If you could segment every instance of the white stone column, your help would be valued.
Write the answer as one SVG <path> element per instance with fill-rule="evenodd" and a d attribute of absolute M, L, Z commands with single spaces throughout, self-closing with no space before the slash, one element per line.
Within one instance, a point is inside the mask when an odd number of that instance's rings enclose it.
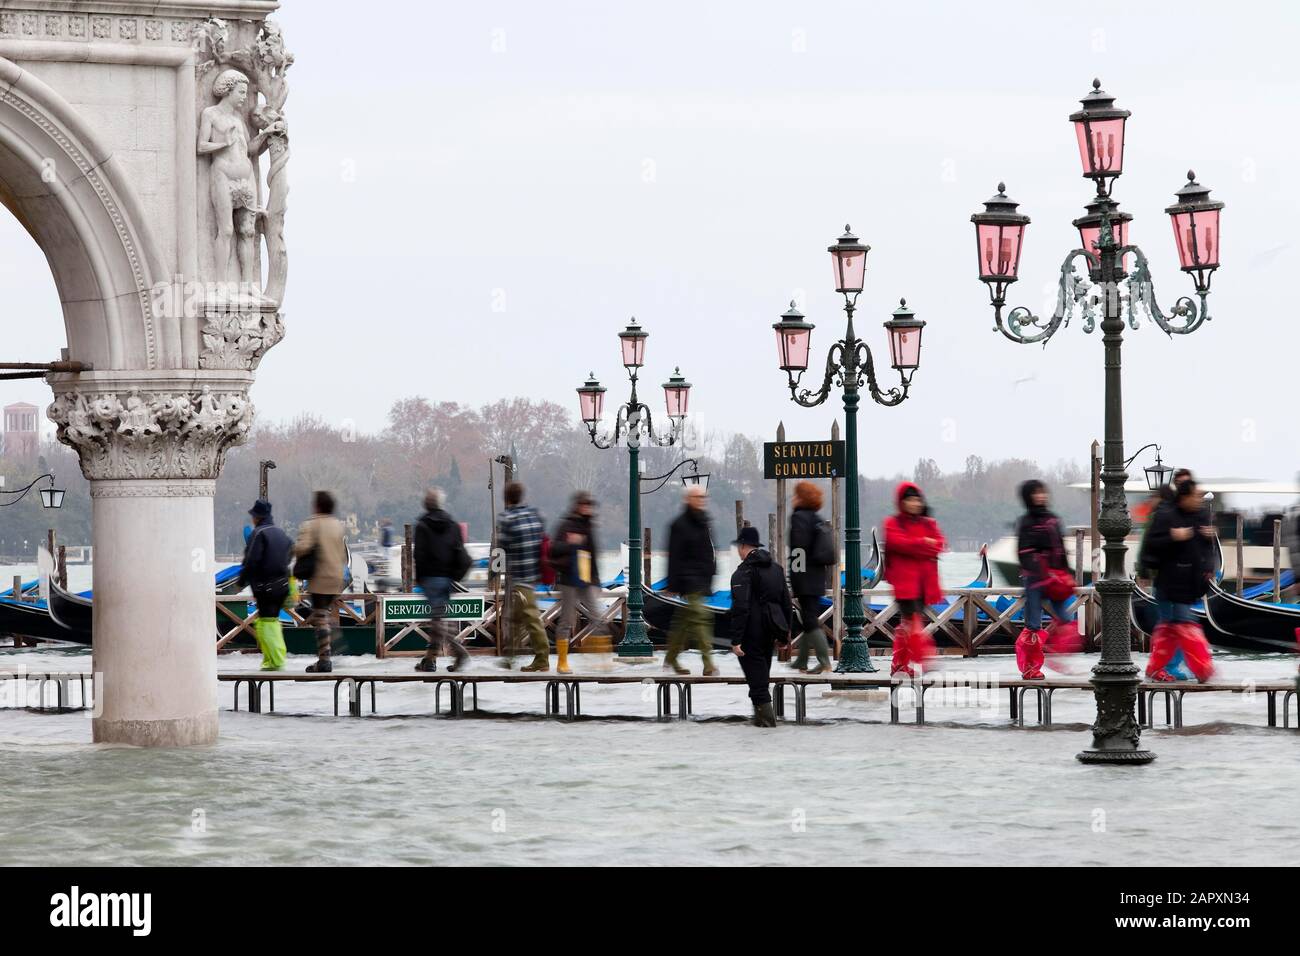
<path fill-rule="evenodd" d="M 101 676 L 102 708 L 93 723 L 93 741 L 154 746 L 179 746 L 214 743 L 218 733 L 214 639 L 213 498 L 215 482 L 208 480 L 110 480 L 93 480 L 93 540 L 97 543 L 94 570 L 94 671 Z"/>
<path fill-rule="evenodd" d="M 50 377 L 57 397 L 49 411 L 60 440 L 76 449 L 92 490 L 94 562 L 93 665 L 100 678 L 100 714 L 94 719 L 93 741 L 151 746 L 207 745 L 217 740 L 213 495 L 226 450 L 244 439 L 254 416 L 247 394 L 253 373 L 239 370 L 192 370 L 185 372 L 104 371 Z"/>

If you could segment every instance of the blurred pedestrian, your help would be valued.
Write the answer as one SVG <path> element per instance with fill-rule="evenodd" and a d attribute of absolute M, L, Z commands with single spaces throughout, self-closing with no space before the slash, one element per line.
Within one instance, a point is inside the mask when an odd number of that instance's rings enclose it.
<path fill-rule="evenodd" d="M 1059 517 L 1049 510 L 1050 493 L 1043 481 L 1031 479 L 1021 484 L 1020 495 L 1026 510 L 1017 523 L 1018 550 L 1025 603 L 1023 628 L 1015 643 L 1017 662 L 1024 679 L 1041 679 L 1045 654 L 1075 652 L 1082 649 L 1082 641 L 1069 602 L 1074 595 L 1075 579 L 1069 568 Z M 1042 627 L 1042 614 L 1045 607 L 1054 621 L 1051 632 Z"/>
<path fill-rule="evenodd" d="M 610 631 L 599 608 L 600 580 L 597 566 L 595 536 L 595 500 L 588 491 L 576 491 L 572 497 L 569 509 L 559 522 L 550 548 L 550 558 L 556 570 L 561 593 L 561 617 L 557 632 L 557 672 L 571 673 L 567 658 L 570 642 L 577 626 L 579 611 L 585 615 L 593 627 L 593 637 L 602 638 L 605 648 L 611 647 Z"/>
<path fill-rule="evenodd" d="M 771 662 L 775 643 L 789 641 L 791 599 L 784 570 L 761 545 L 758 529 L 744 525 L 734 543 L 741 560 L 731 579 L 731 603 L 730 626 L 732 650 L 739 661 L 747 682 L 754 711 L 753 724 L 760 727 L 776 727 L 776 721 L 769 687 Z"/>
<path fill-rule="evenodd" d="M 914 482 L 903 482 L 897 487 L 895 495 L 897 511 L 886 520 L 884 528 L 884 579 L 891 584 L 899 611 L 899 621 L 895 629 L 890 675 L 901 673 L 908 677 L 916 677 L 915 669 L 937 653 L 933 639 L 925 632 L 925 608 L 943 599 L 937 560 L 947 545 L 936 520 L 931 516 L 922 491 Z"/>
<path fill-rule="evenodd" d="M 712 583 L 716 568 L 716 555 L 711 533 L 707 492 L 698 485 L 688 485 L 683 494 L 684 508 L 670 526 L 668 538 L 668 561 L 666 590 L 681 596 L 685 603 L 674 610 L 668 638 L 668 646 L 663 668 L 683 675 L 691 672 L 679 663 L 679 654 L 688 647 L 697 647 L 703 659 L 703 675 L 713 676 L 719 673 L 712 656 L 713 614 L 705 604 L 705 600 L 712 592 Z"/>
<path fill-rule="evenodd" d="M 465 547 L 460 526 L 445 509 L 445 497 L 439 488 L 430 488 L 425 493 L 423 503 L 425 510 L 416 524 L 413 539 L 415 573 L 430 608 L 430 620 L 425 654 L 414 669 L 424 672 L 436 672 L 436 656 L 440 650 L 454 654 L 454 662 L 447 668 L 451 672 L 463 671 L 469 663 L 469 654 L 465 644 L 456 638 L 453 625 L 444 618 L 454 584 L 464 577 L 473 562 Z"/>
<path fill-rule="evenodd" d="M 1157 601 L 1158 623 L 1152 635 L 1151 651 L 1146 671 L 1148 680 L 1167 681 L 1176 679 L 1166 670 L 1176 653 L 1182 652 L 1184 662 L 1200 682 L 1207 681 L 1214 671 L 1211 648 L 1191 609 L 1209 590 L 1208 582 L 1214 571 L 1214 526 L 1205 505 L 1204 496 L 1192 478 L 1186 478 L 1176 487 L 1176 498 L 1161 505 L 1152 521 L 1144 542 L 1142 563 L 1155 568 L 1155 596 Z"/>
<path fill-rule="evenodd" d="M 331 672 L 334 630 L 332 610 L 334 602 L 343 591 L 346 554 L 343 526 L 335 516 L 335 499 L 329 491 L 320 490 L 313 494 L 313 515 L 300 526 L 293 552 L 297 558 L 293 572 L 298 579 L 306 581 L 311 604 L 311 622 L 315 633 L 318 659 L 316 663 L 307 667 L 307 672 Z"/>
<path fill-rule="evenodd" d="M 259 498 L 248 512 L 252 520 L 252 528 L 247 540 L 238 579 L 240 587 L 249 586 L 257 606 L 257 615 L 254 626 L 256 640 L 263 656 L 262 670 L 282 670 L 288 653 L 279 616 L 290 596 L 290 561 L 294 545 L 289 537 L 273 520 L 271 503 Z"/>
<path fill-rule="evenodd" d="M 799 604 L 802 627 L 797 658 L 792 667 L 800 671 L 807 671 L 810 651 L 815 653 L 818 665 L 808 673 L 819 674 L 830 669 L 830 651 L 825 631 L 820 621 L 823 601 L 838 554 L 838 549 L 831 526 L 818 514 L 824 500 L 822 490 L 811 481 L 800 481 L 795 486 L 792 499 L 793 510 L 790 521 L 788 562 L 790 588 Z"/>
<path fill-rule="evenodd" d="M 536 509 L 524 503 L 525 489 L 522 483 L 514 481 L 507 483 L 504 492 L 505 508 L 497 520 L 498 544 L 505 557 L 505 565 L 510 586 L 510 644 L 507 648 L 506 667 L 512 666 L 515 651 L 522 635 L 527 632 L 534 655 L 532 661 L 520 669 L 526 672 L 545 672 L 550 670 L 549 644 L 537 604 L 535 587 L 541 572 L 541 550 L 544 533 L 544 524 Z"/>

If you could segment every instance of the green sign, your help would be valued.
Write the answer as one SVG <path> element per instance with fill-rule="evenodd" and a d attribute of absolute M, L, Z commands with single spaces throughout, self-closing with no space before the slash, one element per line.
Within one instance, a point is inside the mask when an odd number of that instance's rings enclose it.
<path fill-rule="evenodd" d="M 427 600 L 420 598 L 384 598 L 384 619 L 389 622 L 419 622 L 428 621 L 430 617 L 430 608 Z M 444 619 L 456 621 L 476 621 L 484 618 L 486 602 L 483 596 L 473 596 L 455 595 L 447 603 Z"/>

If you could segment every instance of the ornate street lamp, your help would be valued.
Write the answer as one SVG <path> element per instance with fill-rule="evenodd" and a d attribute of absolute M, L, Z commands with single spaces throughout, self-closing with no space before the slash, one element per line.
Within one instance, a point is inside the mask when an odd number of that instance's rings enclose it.
<path fill-rule="evenodd" d="M 1148 443 L 1123 462 L 1125 469 L 1144 451 L 1150 448 L 1156 448 L 1156 459 L 1154 464 L 1143 468 L 1148 488 L 1152 492 L 1157 492 L 1168 484 L 1174 470 L 1162 462 L 1160 446 L 1154 443 Z"/>
<path fill-rule="evenodd" d="M 0 501 L 0 507 L 8 506 L 16 504 L 24 498 L 27 493 L 41 481 L 49 479 L 49 487 L 40 489 L 39 494 L 43 509 L 61 509 L 66 493 L 65 489 L 56 487 L 54 475 L 50 473 L 39 476 L 23 488 L 10 491 L 0 491 L 4 495 L 17 495 L 10 500 Z"/>
<path fill-rule="evenodd" d="M 644 364 L 647 334 L 633 318 L 625 330 L 619 333 L 622 362 L 628 373 L 631 386 L 630 400 L 617 409 L 612 435 L 606 438 L 598 436 L 598 424 L 602 416 L 605 389 L 591 374 L 585 384 L 577 389 L 581 417 L 595 446 L 602 449 L 614 447 L 622 438 L 626 443 L 629 455 L 629 517 L 628 544 L 629 554 L 626 633 L 616 649 L 620 658 L 649 658 L 654 655 L 643 617 L 644 604 L 641 586 L 641 565 L 642 537 L 640 507 L 639 447 L 643 440 L 659 446 L 671 446 L 681 438 L 689 403 L 690 385 L 677 369 L 664 385 L 665 405 L 671 428 L 667 435 L 655 434 L 649 407 L 639 401 L 637 393 L 638 371 Z"/>
<path fill-rule="evenodd" d="M 1114 107 L 1114 101 L 1094 79 L 1093 90 L 1082 100 L 1083 108 L 1069 117 L 1075 125 L 1084 177 L 1094 180 L 1097 191 L 1084 216 L 1075 221 L 1083 247 L 1071 250 L 1062 264 L 1055 312 L 1044 320 L 1022 305 L 1004 314 L 1006 289 L 1018 278 L 1018 262 L 1026 217 L 1019 216 L 1000 183 L 998 195 L 985 204 L 985 211 L 972 216 L 980 252 L 980 279 L 988 285 L 997 330 L 1016 343 L 1047 342 L 1074 314 L 1081 314 L 1084 332 L 1093 332 L 1099 317 L 1103 335 L 1105 374 L 1105 452 L 1102 479 L 1105 489 L 1098 527 L 1105 539 L 1106 573 L 1095 585 L 1102 607 L 1102 653 L 1092 677 L 1097 703 L 1093 747 L 1077 755 L 1082 762 L 1147 764 L 1156 755 L 1139 747 L 1140 731 L 1134 713 L 1139 677 L 1130 655 L 1130 604 L 1133 584 L 1125 572 L 1125 538 L 1131 528 L 1124 492 L 1127 464 L 1123 452 L 1123 418 L 1121 384 L 1121 349 L 1125 320 L 1136 329 L 1143 313 L 1169 335 L 1191 333 L 1209 319 L 1207 298 L 1212 273 L 1219 265 L 1219 213 L 1224 204 L 1209 200 L 1209 190 L 1195 182 L 1193 175 L 1166 212 L 1172 217 L 1182 269 L 1193 276 L 1200 305 L 1181 296 L 1167 317 L 1155 300 L 1148 262 L 1141 249 L 1127 241 L 1130 218 L 1110 197 L 1114 182 L 1123 171 L 1125 123 L 1130 114 Z M 1147 469 L 1148 483 L 1167 480 L 1168 471 L 1158 457 L 1155 468 Z M 1128 256 L 1134 261 L 1130 272 L 1125 265 Z M 1004 251 L 998 240 L 1010 240 Z M 1078 261 L 1084 274 L 1074 271 Z"/>
<path fill-rule="evenodd" d="M 845 233 L 828 249 L 833 259 L 835 290 L 843 295 L 848 327 L 844 338 L 834 343 L 828 351 L 823 382 L 817 391 L 798 387 L 808 365 L 813 324 L 806 322 L 794 302 L 773 326 L 777 339 L 779 367 L 786 372 L 792 400 L 805 407 L 816 407 L 827 400 L 834 384 L 843 387 L 846 431 L 846 501 L 845 524 L 846 580 L 843 617 L 847 633 L 836 670 L 840 672 L 875 672 L 862 631 L 864 620 L 861 581 L 861 535 L 858 481 L 856 416 L 860 398 L 859 389 L 866 385 L 873 400 L 884 406 L 896 406 L 907 398 L 912 377 L 920 362 L 921 334 L 926 322 L 916 319 L 903 301 L 884 326 L 888 334 L 892 364 L 900 378 L 899 386 L 882 391 L 878 386 L 871 349 L 855 335 L 853 320 L 857 299 L 864 287 L 866 256 L 870 246 L 860 243 L 846 224 Z"/>

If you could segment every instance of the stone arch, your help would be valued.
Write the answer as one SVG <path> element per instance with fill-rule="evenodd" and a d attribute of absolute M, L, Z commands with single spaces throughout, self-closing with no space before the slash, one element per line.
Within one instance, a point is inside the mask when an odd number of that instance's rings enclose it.
<path fill-rule="evenodd" d="M 114 158 L 70 104 L 43 81 L 0 56 L 0 199 L 41 247 L 50 266 L 62 305 L 70 359 L 89 363 L 96 369 L 158 369 L 180 366 L 180 347 L 176 330 L 155 319 L 152 288 L 168 275 L 132 188 Z"/>

